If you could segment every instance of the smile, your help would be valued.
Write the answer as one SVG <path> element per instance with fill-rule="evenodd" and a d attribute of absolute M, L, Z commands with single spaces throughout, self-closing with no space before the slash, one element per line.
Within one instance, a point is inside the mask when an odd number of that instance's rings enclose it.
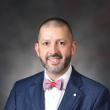
<path fill-rule="evenodd" d="M 61 59 L 62 58 L 52 57 L 47 60 L 52 64 L 56 65 L 60 63 Z"/>

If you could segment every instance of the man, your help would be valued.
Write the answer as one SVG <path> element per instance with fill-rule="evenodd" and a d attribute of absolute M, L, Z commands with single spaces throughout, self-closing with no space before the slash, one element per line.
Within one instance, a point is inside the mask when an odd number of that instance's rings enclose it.
<path fill-rule="evenodd" d="M 16 82 L 11 92 L 4 110 L 110 110 L 110 98 L 108 90 L 105 87 L 98 83 L 90 79 L 83 76 L 77 72 L 71 64 L 70 61 L 71 61 L 71 57 L 75 55 L 77 46 L 75 41 L 73 37 L 72 30 L 69 24 L 64 19 L 58 18 L 49 18 L 40 25 L 39 30 L 38 39 L 35 45 L 35 49 L 37 54 L 41 61 L 41 62 L 45 69 L 44 72 L 37 73 L 37 74 L 32 76 Z"/>

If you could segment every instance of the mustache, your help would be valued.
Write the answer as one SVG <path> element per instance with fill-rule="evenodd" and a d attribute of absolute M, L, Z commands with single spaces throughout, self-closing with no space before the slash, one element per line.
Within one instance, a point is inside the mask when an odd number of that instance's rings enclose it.
<path fill-rule="evenodd" d="M 51 54 L 47 56 L 47 59 L 52 58 L 57 58 L 62 59 L 64 57 L 60 54 L 54 53 L 56 54 Z"/>

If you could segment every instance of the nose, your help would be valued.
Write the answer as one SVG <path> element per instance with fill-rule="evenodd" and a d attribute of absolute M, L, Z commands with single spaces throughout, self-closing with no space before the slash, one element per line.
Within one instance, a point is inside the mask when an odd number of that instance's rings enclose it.
<path fill-rule="evenodd" d="M 52 54 L 59 53 L 59 50 L 57 45 L 56 44 L 52 44 L 50 47 L 49 53 Z"/>

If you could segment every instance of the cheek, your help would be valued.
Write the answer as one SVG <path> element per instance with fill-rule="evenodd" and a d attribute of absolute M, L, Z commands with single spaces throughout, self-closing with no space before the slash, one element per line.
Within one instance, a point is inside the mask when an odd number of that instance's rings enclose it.
<path fill-rule="evenodd" d="M 42 50 L 43 51 L 39 51 L 39 57 L 43 60 L 45 60 L 47 56 L 47 53 L 46 52 Z"/>
<path fill-rule="evenodd" d="M 67 49 L 63 51 L 62 49 L 61 53 L 64 58 L 65 58 L 69 56 L 72 56 L 72 52 L 68 49 Z"/>
<path fill-rule="evenodd" d="M 67 56 L 73 56 L 75 52 L 74 48 L 73 47 L 69 47 L 64 50 L 62 50 L 62 55 Z"/>

